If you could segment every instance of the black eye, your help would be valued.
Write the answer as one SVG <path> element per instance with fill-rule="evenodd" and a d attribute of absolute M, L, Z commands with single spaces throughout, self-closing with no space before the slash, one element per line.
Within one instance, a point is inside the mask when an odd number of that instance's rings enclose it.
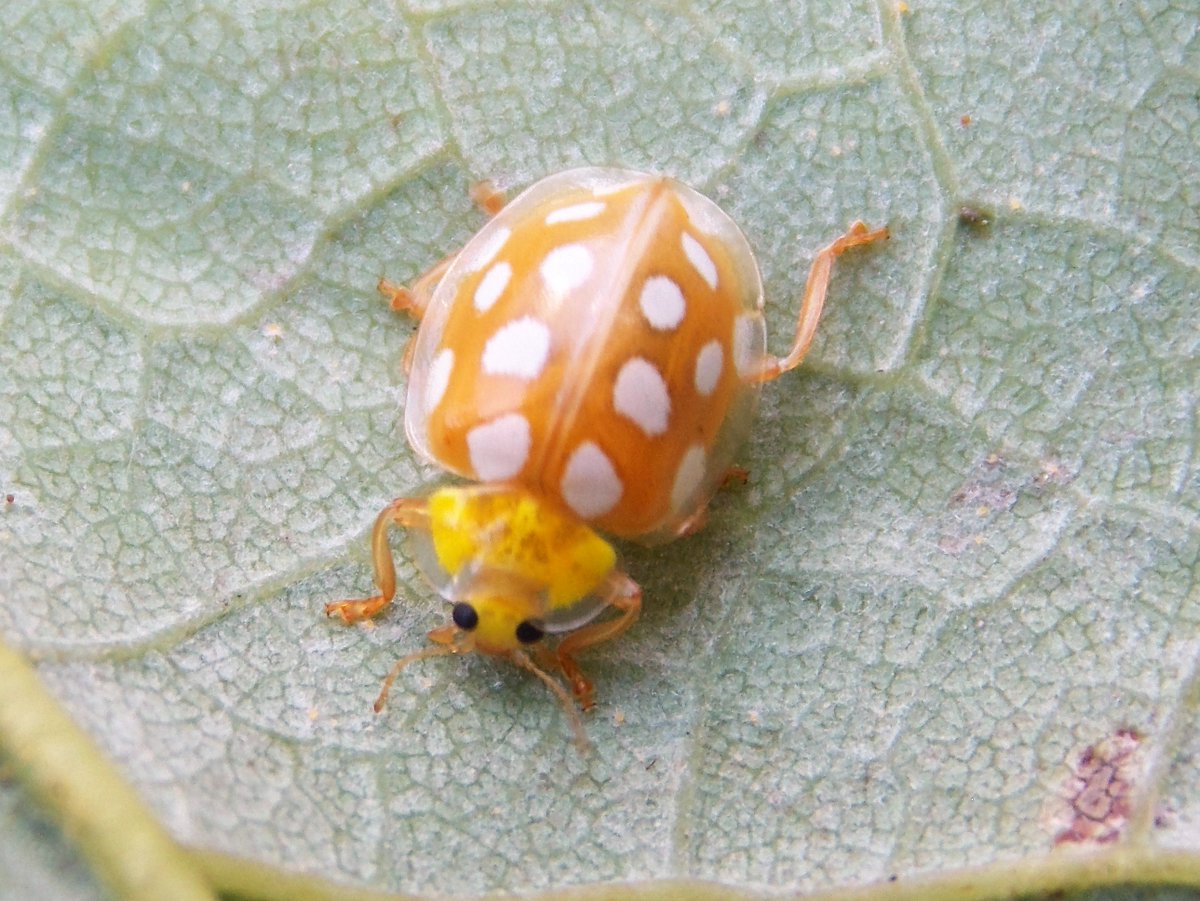
<path fill-rule="evenodd" d="M 464 602 L 459 602 L 454 605 L 452 609 L 452 619 L 456 626 L 465 631 L 471 631 L 478 625 L 478 614 L 471 604 Z"/>
<path fill-rule="evenodd" d="M 516 637 L 518 641 L 524 644 L 530 644 L 539 640 L 544 637 L 545 632 L 539 625 L 532 621 L 527 620 L 520 623 L 516 629 Z"/>

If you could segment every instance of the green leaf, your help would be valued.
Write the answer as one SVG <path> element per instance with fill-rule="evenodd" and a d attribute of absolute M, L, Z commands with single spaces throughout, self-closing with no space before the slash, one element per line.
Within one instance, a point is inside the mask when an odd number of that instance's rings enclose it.
<path fill-rule="evenodd" d="M 166 833 L 131 788 L 97 750 L 95 746 L 46 691 L 27 662 L 6 645 L 0 644 L 0 737 L 5 753 L 5 763 L 56 815 L 106 886 L 128 901 L 156 901 L 165 897 L 182 901 L 212 901 L 216 897 L 206 876 Z M 66 889 L 76 897 L 91 895 L 95 888 L 79 876 L 79 860 L 51 841 L 46 849 L 28 841 L 23 820 L 11 817 L 5 861 L 16 874 L 15 885 L 4 890 L 46 897 L 54 881 L 56 897 Z M 22 794 L 6 790 L 3 797 L 15 801 L 18 811 L 26 799 Z M 54 862 L 63 868 L 54 880 L 45 865 Z"/>
<path fill-rule="evenodd" d="M 44 896 L 52 888 L 55 898 L 64 901 L 94 901 L 105 896 L 78 856 L 26 794 L 15 787 L 0 784 L 0 834 L 5 839 L 0 847 L 0 898 L 4 901 L 21 901 Z"/>
<path fill-rule="evenodd" d="M 619 881 L 648 896 L 683 897 L 703 881 L 741 892 L 837 890 L 879 884 L 865 894 L 967 898 L 1160 880 L 1200 886 L 1197 657 L 1200 650 L 1200 328 L 1200 27 L 1190 4 L 1148 0 L 1119 9 L 1087 3 L 538 3 L 86 4 L 45 0 L 6 10 L 0 101 L 0 633 L 38 661 L 39 674 L 180 841 L 292 873 L 419 895 L 522 891 Z M 561 708 L 529 675 L 482 658 L 425 661 L 402 674 L 383 716 L 370 711 L 382 675 L 446 615 L 400 551 L 400 602 L 372 628 L 344 629 L 321 615 L 324 602 L 369 591 L 368 526 L 391 497 L 425 491 L 438 474 L 412 457 L 401 422 L 405 382 L 399 362 L 411 330 L 375 293 L 379 277 L 408 281 L 466 240 L 482 221 L 466 191 L 483 177 L 515 190 L 553 171 L 588 162 L 671 172 L 715 198 L 745 227 L 765 272 L 772 348 L 783 351 L 813 253 L 857 218 L 892 228 L 892 242 L 839 260 L 818 339 L 802 370 L 766 387 L 758 424 L 741 458 L 751 480 L 719 495 L 704 533 L 654 550 L 622 549 L 646 596 L 646 615 L 629 634 L 586 655 L 601 703 L 587 723 L 594 753 L 577 756 Z M 37 849 L 0 855 L 0 893 L 94 898 L 101 891 L 15 787 L 3 787 L 0 847 Z M 201 858 L 216 884 L 249 897 L 299 897 L 274 868 L 250 876 L 220 855 Z"/>

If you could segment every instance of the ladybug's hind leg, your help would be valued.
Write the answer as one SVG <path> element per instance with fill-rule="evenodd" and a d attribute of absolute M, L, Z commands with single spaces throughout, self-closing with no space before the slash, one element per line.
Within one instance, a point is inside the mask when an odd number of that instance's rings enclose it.
<path fill-rule="evenodd" d="M 832 242 L 818 253 L 810 268 L 798 317 L 793 347 L 785 357 L 767 357 L 758 376 L 758 381 L 769 381 L 799 365 L 808 351 L 821 315 L 830 278 L 834 259 L 851 248 L 876 242 L 890 237 L 886 227 L 871 230 L 861 221 L 855 221 L 847 232 Z"/>

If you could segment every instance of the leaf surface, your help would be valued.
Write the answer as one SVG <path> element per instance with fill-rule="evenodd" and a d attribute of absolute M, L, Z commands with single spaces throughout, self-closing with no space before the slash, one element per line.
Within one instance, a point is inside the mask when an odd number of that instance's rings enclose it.
<path fill-rule="evenodd" d="M 1200 36 L 1189 4 L 1149 0 L 1119 11 L 1091 4 L 871 3 L 406 3 L 79 5 L 63 0 L 9 9 L 0 70 L 0 482 L 0 632 L 38 660 L 40 674 L 182 842 L 384 890 L 463 894 L 675 878 L 786 892 L 838 888 L 986 865 L 1045 868 L 1055 844 L 1121 840 L 1150 850 L 1200 851 L 1197 705 L 1200 328 Z M 765 273 L 772 347 L 782 352 L 813 253 L 855 218 L 891 226 L 892 242 L 840 260 L 819 335 L 805 367 L 765 389 L 758 425 L 742 456 L 751 482 L 719 495 L 704 533 L 657 550 L 623 549 L 648 603 L 635 630 L 586 657 L 602 703 L 588 723 L 594 754 L 575 755 L 561 710 L 534 679 L 484 659 L 437 660 L 405 672 L 383 717 L 370 712 L 381 675 L 445 615 L 402 554 L 400 603 L 372 629 L 343 629 L 322 617 L 322 603 L 370 589 L 367 529 L 388 499 L 425 490 L 437 474 L 413 458 L 403 433 L 401 356 L 411 328 L 377 297 L 377 279 L 411 280 L 479 227 L 466 189 L 483 177 L 515 190 L 551 172 L 586 162 L 668 171 L 716 198 L 745 228 Z M 0 880 L 68 899 L 97 895 L 16 789 L 0 790 L 0 848 L 38 847 L 38 867 L 0 851 Z"/>

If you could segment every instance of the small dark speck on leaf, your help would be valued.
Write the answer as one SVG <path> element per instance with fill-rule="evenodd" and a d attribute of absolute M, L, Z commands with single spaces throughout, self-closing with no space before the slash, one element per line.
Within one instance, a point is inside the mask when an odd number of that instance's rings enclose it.
<path fill-rule="evenodd" d="M 1050 484 L 1061 485 L 1069 484 L 1074 478 L 1074 473 L 1070 472 L 1061 462 L 1055 459 L 1046 459 L 1041 462 L 1041 470 L 1035 477 L 1033 481 L 1034 486 L 1039 488 Z"/>
<path fill-rule="evenodd" d="M 985 207 L 973 204 L 963 204 L 958 211 L 958 219 L 960 226 L 982 234 L 990 227 L 995 215 Z"/>

